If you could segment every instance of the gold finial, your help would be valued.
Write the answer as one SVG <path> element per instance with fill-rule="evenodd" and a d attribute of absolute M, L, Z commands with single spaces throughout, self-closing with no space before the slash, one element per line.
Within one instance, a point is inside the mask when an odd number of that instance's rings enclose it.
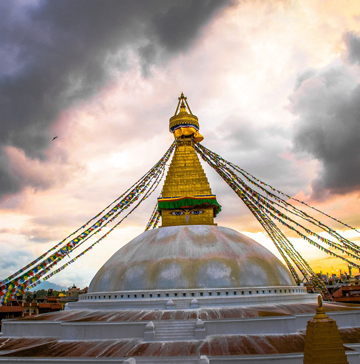
<path fill-rule="evenodd" d="M 181 102 L 180 109 L 182 110 L 179 112 L 184 112 L 185 111 L 186 113 L 186 107 L 183 99 Z"/>
<path fill-rule="evenodd" d="M 192 116 L 196 118 L 196 120 L 198 120 L 197 117 L 192 114 L 191 110 L 187 101 L 187 96 L 186 98 L 182 92 L 181 95 L 178 99 L 178 104 L 175 112 L 174 117 L 176 116 L 180 105 L 180 113 L 182 112 L 186 112 L 187 114 L 189 113 L 185 110 L 187 109 Z"/>
<path fill-rule="evenodd" d="M 187 101 L 187 96 L 186 98 L 182 92 L 181 95 L 178 99 L 178 104 L 174 116 L 171 117 L 169 127 L 171 133 L 173 133 L 176 140 L 180 139 L 182 137 L 187 137 L 195 142 L 195 143 L 203 141 L 203 136 L 199 132 L 199 125 L 198 118 L 192 114 L 191 110 Z"/>
<path fill-rule="evenodd" d="M 318 306 L 320 309 L 323 305 L 323 303 L 321 295 L 318 295 Z"/>
<path fill-rule="evenodd" d="M 321 319 L 328 318 L 323 307 L 323 303 L 321 295 L 319 295 L 318 298 L 318 307 L 316 309 L 316 316 L 315 314 L 314 319 Z"/>

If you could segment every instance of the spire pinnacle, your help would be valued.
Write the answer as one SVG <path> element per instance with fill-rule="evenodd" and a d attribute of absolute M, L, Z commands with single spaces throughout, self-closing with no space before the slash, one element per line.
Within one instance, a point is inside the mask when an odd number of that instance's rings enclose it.
<path fill-rule="evenodd" d="M 175 112 L 174 116 L 171 117 L 169 121 L 170 122 L 169 127 L 171 133 L 173 133 L 176 140 L 180 138 L 187 137 L 191 139 L 197 143 L 203 140 L 203 136 L 199 132 L 199 125 L 198 118 L 192 114 L 191 110 L 187 101 L 187 96 L 186 98 L 182 92 L 181 95 L 178 99 L 178 103 Z"/>

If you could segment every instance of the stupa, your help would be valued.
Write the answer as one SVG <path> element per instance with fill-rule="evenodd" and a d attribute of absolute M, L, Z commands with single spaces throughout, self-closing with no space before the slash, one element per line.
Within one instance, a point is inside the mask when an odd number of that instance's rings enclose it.
<path fill-rule="evenodd" d="M 162 223 L 161 227 L 146 231 L 118 250 L 100 269 L 91 281 L 88 293 L 81 295 L 79 301 L 67 304 L 65 311 L 3 322 L 3 335 L 0 339 L 0 363 L 21 363 L 84 362 L 106 363 L 111 362 L 140 363 L 302 363 L 306 322 L 314 316 L 317 305 L 317 295 L 307 293 L 306 287 L 296 285 L 287 267 L 272 253 L 254 240 L 230 228 L 217 226 L 215 218 L 221 211 L 221 205 L 211 189 L 206 175 L 194 150 L 194 144 L 202 140 L 198 119 L 191 111 L 186 98 L 182 93 L 169 127 L 176 140 L 176 147 L 158 203 Z M 346 344 L 349 363 L 359 363 L 359 358 L 360 312 L 357 307 L 328 303 L 323 305 L 330 317 L 335 319 Z"/>

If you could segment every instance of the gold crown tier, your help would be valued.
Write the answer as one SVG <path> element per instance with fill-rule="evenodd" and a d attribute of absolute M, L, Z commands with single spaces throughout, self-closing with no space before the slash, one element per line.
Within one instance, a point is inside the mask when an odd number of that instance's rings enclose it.
<path fill-rule="evenodd" d="M 170 118 L 169 123 L 169 128 L 170 132 L 174 134 L 174 138 L 177 139 L 185 137 L 190 137 L 197 142 L 201 142 L 204 138 L 199 132 L 199 125 L 198 118 L 192 114 L 191 110 L 187 102 L 187 98 L 182 93 L 178 100 L 179 100 L 174 116 Z M 177 113 L 180 107 L 179 113 Z"/>

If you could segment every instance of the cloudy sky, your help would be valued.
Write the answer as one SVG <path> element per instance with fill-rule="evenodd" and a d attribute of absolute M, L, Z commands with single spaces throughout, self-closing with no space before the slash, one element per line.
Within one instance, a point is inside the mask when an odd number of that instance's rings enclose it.
<path fill-rule="evenodd" d="M 4 278 L 45 251 L 95 215 L 145 173 L 162 156 L 174 138 L 168 131 L 168 119 L 174 114 L 179 94 L 184 91 L 194 115 L 198 115 L 204 145 L 280 190 L 297 197 L 356 227 L 360 227 L 360 11 L 358 0 L 257 1 L 183 0 L 80 0 L 74 1 L 0 0 L 0 278 Z M 103 263 L 125 243 L 142 232 L 157 198 L 156 193 L 100 245 L 67 269 L 52 278 L 51 282 L 65 286 L 75 283 L 84 287 Z M 216 223 L 237 229 L 274 250 L 258 223 L 219 177 L 205 167 L 212 188 L 223 208 Z M 318 272 L 325 261 L 325 272 L 344 268 L 335 260 L 326 258 L 302 241 L 292 237 L 292 241 Z M 328 220 L 323 221 L 360 244 L 360 235 L 345 230 Z"/>

